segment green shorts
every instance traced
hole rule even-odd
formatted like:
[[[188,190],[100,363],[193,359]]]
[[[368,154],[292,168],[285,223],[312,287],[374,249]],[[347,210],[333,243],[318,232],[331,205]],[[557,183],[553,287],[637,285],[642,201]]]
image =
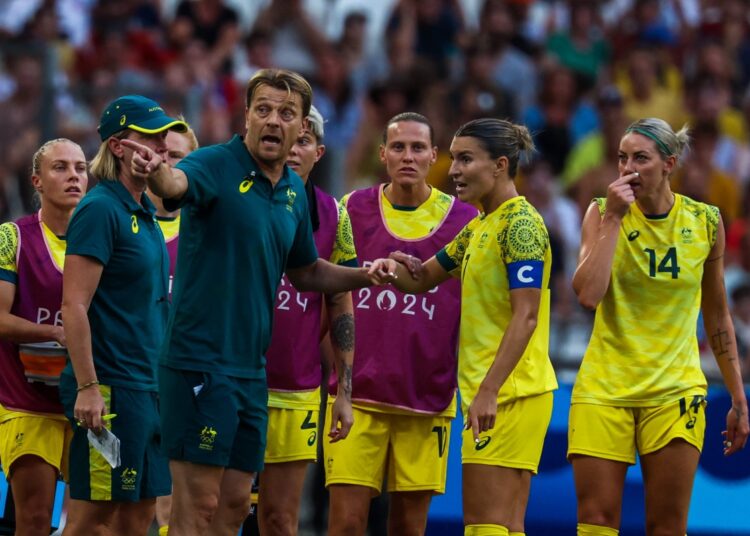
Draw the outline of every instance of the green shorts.
[[[70,495],[74,499],[92,501],[122,501],[133,502],[171,494],[171,480],[167,459],[160,451],[160,423],[157,393],[104,385],[98,386],[106,404],[108,412],[118,415],[106,423],[107,428],[120,439],[120,467],[112,468],[104,458],[88,444],[87,430],[76,425],[73,416],[76,394],[76,382],[73,376],[62,374],[60,386],[60,394],[64,409],[73,426],[73,436],[70,447],[69,470]]]
[[[201,464],[220,466],[247,472],[259,472],[263,467],[268,417],[267,408],[268,393],[265,379],[248,379],[203,372],[180,370],[161,365],[159,372],[159,381],[164,453],[171,459]]]

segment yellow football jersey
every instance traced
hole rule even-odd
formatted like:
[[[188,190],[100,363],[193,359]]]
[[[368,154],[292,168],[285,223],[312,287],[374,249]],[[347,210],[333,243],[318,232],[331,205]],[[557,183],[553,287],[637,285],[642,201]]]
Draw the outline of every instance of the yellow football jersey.
[[[416,207],[404,207],[392,204],[386,196],[384,187],[381,194],[381,201],[382,213],[386,227],[392,234],[401,239],[416,240],[426,237],[445,219],[452,206],[453,198],[449,195],[435,188],[431,188],[431,193],[427,200]],[[346,194],[341,201],[341,205],[346,205],[350,194]]]
[[[453,274],[460,269],[462,303],[459,342],[459,386],[464,413],[466,411],[493,362],[512,315],[510,296],[511,289],[527,287],[538,288],[542,291],[537,326],[520,360],[498,393],[498,405],[518,398],[546,393],[557,388],[556,378],[549,358],[549,319],[550,297],[549,285],[551,256],[548,233],[541,217],[533,206],[522,196],[508,200],[490,214],[477,216],[437,256],[442,266]]]
[[[7,222],[0,225],[0,269],[17,274],[16,255],[17,257],[19,239],[18,228],[13,222]],[[42,222],[42,227],[46,243],[55,264],[61,271],[64,267],[65,254],[66,244],[65,237],[59,237],[52,232],[47,225]]]
[[[156,220],[159,226],[166,241],[168,242],[179,234],[180,220],[179,214],[178,216],[171,218],[160,217],[156,216]]]
[[[329,263],[344,265],[357,259],[356,249],[354,245],[353,233],[350,218],[344,204],[337,202],[338,217],[338,221],[335,240]]]
[[[634,202],[623,219],[614,256],[611,279],[607,292],[597,308],[592,336],[577,377],[571,401],[621,406],[653,406],[665,404],[683,396],[689,391],[704,392],[706,381],[700,367],[696,330],[701,301],[701,284],[705,260],[716,240],[719,212],[716,208],[675,193],[675,202],[668,214],[658,217],[646,217]],[[596,199],[601,215],[605,209],[605,199]]]

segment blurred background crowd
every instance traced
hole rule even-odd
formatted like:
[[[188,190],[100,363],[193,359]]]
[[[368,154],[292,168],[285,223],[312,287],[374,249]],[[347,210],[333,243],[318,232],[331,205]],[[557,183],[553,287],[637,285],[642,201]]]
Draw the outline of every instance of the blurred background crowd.
[[[1,0],[0,5],[0,219],[5,222],[33,209],[29,177],[32,152],[45,140],[63,135],[80,143],[91,157],[98,146],[97,120],[107,101],[129,92],[156,98],[170,114],[182,113],[193,126],[202,145],[222,142],[244,130],[244,91],[248,78],[259,68],[275,66],[296,70],[312,81],[315,104],[326,119],[326,154],[312,178],[335,196],[387,179],[377,156],[383,128],[389,117],[406,110],[423,112],[433,123],[440,155],[428,181],[450,193],[448,149],[453,131],[462,123],[484,115],[510,119],[530,127],[538,149],[518,176],[519,189],[542,212],[550,232],[554,251],[553,357],[562,374],[574,374],[587,342],[592,317],[575,304],[570,286],[580,238],[580,219],[592,197],[606,194],[606,185],[616,178],[619,137],[629,122],[641,117],[660,116],[677,129],[687,122],[692,128],[693,146],[673,180],[676,191],[720,207],[727,230],[726,280],[746,374],[750,380],[750,107],[750,0]],[[718,372],[706,358],[706,372],[713,378]]]

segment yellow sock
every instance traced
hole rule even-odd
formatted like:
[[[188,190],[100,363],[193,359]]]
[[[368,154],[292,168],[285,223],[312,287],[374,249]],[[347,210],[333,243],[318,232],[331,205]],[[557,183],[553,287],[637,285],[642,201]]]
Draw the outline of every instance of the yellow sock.
[[[525,536],[525,533],[523,532],[509,532],[509,536]]]
[[[509,532],[507,528],[501,525],[489,524],[473,524],[471,525],[466,525],[464,529],[464,536],[509,536]]]
[[[619,530],[609,527],[594,525],[579,523],[577,525],[577,536],[619,536]]]
[[[158,536],[168,536],[168,525],[163,525],[165,526],[160,527],[158,531]]]

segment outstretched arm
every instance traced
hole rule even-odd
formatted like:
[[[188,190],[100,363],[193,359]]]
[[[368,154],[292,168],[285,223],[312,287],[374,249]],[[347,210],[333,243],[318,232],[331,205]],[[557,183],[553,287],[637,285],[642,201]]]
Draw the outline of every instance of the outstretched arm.
[[[380,278],[385,278],[399,290],[406,293],[415,294],[426,292],[450,278],[450,273],[445,270],[435,256],[423,263],[415,257],[397,251],[391,254],[390,259],[376,259],[370,268],[370,273],[377,274]]]
[[[122,145],[135,151],[131,162],[131,171],[134,177],[146,180],[150,190],[159,197],[176,201],[182,198],[187,191],[188,186],[187,177],[184,172],[168,165],[155,151],[144,145],[128,139],[121,140]]]
[[[298,291],[311,291],[332,294],[348,291],[373,285],[378,285],[390,282],[387,275],[383,276],[381,274],[369,273],[366,268],[356,268],[337,265],[318,257],[315,262],[306,266],[286,270],[287,277]]]

